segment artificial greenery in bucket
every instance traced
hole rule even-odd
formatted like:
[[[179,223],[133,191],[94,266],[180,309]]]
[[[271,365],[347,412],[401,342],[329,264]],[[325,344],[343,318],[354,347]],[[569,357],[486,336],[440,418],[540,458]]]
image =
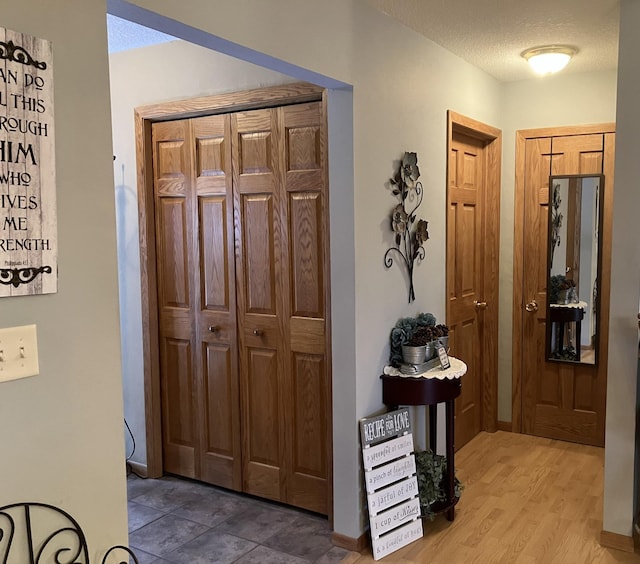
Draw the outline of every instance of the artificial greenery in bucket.
[[[418,484],[419,496],[422,517],[426,517],[433,521],[436,514],[433,508],[448,501],[444,485],[446,465],[446,457],[434,453],[428,449],[427,450],[415,452],[416,470]],[[455,477],[455,499],[459,498],[464,487],[457,477]]]

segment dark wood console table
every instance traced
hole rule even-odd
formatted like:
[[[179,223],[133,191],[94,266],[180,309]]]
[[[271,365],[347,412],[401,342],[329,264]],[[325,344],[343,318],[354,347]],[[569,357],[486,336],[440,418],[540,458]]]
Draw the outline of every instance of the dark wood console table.
[[[556,336],[555,348],[555,352],[561,356],[565,348],[564,344],[565,336],[565,327],[567,323],[575,322],[576,359],[579,363],[581,354],[581,322],[584,317],[587,305],[584,301],[577,304],[560,305],[558,304],[550,304],[549,313],[549,319],[551,323],[556,323],[558,328]]]
[[[455,505],[458,501],[455,495],[454,434],[454,402],[461,392],[461,377],[447,378],[428,377],[429,373],[417,377],[409,376],[398,376],[382,375],[383,402],[391,411],[401,406],[410,406],[423,405],[428,406],[429,420],[429,447],[435,454],[437,437],[436,429],[437,413],[437,404],[445,402],[446,424],[446,432],[445,441],[447,463],[445,476],[446,492],[447,499],[443,505],[432,508],[435,512],[444,512],[447,519],[453,522],[455,515]],[[461,375],[466,371],[466,365],[459,360],[451,358],[452,364],[451,369],[461,371],[461,364],[464,368]],[[438,369],[441,376],[443,371]]]

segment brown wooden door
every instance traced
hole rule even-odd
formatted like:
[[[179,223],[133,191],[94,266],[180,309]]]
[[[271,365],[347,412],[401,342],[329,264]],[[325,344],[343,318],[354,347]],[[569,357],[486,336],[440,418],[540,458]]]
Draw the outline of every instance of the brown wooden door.
[[[499,232],[500,214],[501,130],[449,110],[448,115],[447,227],[447,323],[450,328],[451,354],[467,363],[468,369],[462,380],[462,393],[456,402],[455,447],[460,448],[482,430],[493,432],[497,427],[498,311]]]
[[[237,331],[236,314],[232,175],[230,142],[231,136],[230,118],[227,114],[191,119],[191,137],[193,145],[193,187],[196,198],[194,211],[197,236],[194,242],[197,269],[191,274],[197,279],[196,343],[197,382],[195,408],[198,414],[200,437],[201,480],[236,490],[241,490],[241,460]]]
[[[281,424],[287,408],[285,395],[286,379],[285,371],[284,328],[281,316],[283,243],[281,231],[280,177],[278,152],[280,148],[275,110],[258,110],[232,115],[232,140],[236,214],[238,319],[242,405],[242,427],[243,491],[274,500],[285,500],[285,427]]]
[[[161,390],[162,396],[163,458],[164,471],[240,490],[240,459],[239,402],[235,310],[235,282],[233,252],[233,209],[229,137],[230,127],[228,115],[153,124],[152,132],[157,253]]]
[[[321,103],[312,103],[281,108],[238,113],[232,117],[234,182],[236,214],[238,315],[242,398],[241,406],[243,426],[243,489],[249,493],[281,501],[322,513],[328,513],[328,444],[330,413],[326,319],[328,307],[326,291],[327,267],[326,137]]]
[[[286,218],[283,235],[287,272],[283,275],[284,315],[287,325],[285,344],[289,374],[286,428],[291,437],[288,445],[287,502],[323,514],[329,514],[330,460],[328,439],[331,435],[331,393],[329,376],[330,364],[330,344],[328,326],[329,296],[328,193],[326,179],[327,150],[324,112],[320,103],[310,103],[284,107],[279,110],[279,121],[282,125],[284,150],[281,155],[281,168],[284,172],[283,212]]]
[[[197,428],[193,406],[195,378],[195,334],[193,321],[195,285],[190,273],[193,269],[193,230],[191,224],[193,197],[191,193],[191,148],[188,122],[154,123],[153,133],[154,193],[155,198],[159,321],[162,405],[163,463],[166,471],[194,478],[199,475],[199,466]]]
[[[485,301],[483,268],[484,254],[484,198],[485,164],[484,141],[454,131],[449,153],[447,239],[448,289],[448,307],[447,322],[450,329],[451,354],[465,362],[468,368],[463,380],[461,395],[456,401],[455,448],[460,448],[480,432],[482,423],[483,327],[484,310],[480,304]]]
[[[331,502],[331,381],[330,370],[327,151],[326,113],[321,89],[305,83],[154,105],[135,110],[139,170],[140,238],[143,317],[145,321],[145,378],[149,476],[170,472],[256,493],[328,515]],[[258,103],[273,109],[242,112]]]
[[[605,162],[612,163],[612,149],[608,145],[609,136],[599,133],[586,135],[550,136],[526,139],[524,146],[524,188],[522,302],[522,360],[522,429],[525,433],[595,445],[604,446],[604,422],[606,375],[606,336],[602,334],[598,365],[549,362],[545,361],[547,260],[549,175],[584,174],[600,174],[607,172],[606,189],[612,189],[612,175],[606,169]],[[608,323],[605,308],[601,307],[602,330]],[[601,291],[606,291],[607,286],[602,284]],[[525,311],[527,303],[532,311]]]

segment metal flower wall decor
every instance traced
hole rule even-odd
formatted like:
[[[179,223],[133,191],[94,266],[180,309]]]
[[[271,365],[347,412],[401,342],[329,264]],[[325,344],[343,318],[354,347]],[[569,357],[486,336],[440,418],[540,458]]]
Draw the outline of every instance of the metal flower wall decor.
[[[551,218],[551,246],[550,250],[551,256],[550,263],[552,267],[556,247],[561,244],[560,230],[562,226],[563,214],[559,212],[560,204],[561,206],[560,189],[560,184],[555,184],[553,188],[552,200],[551,205],[552,205]]]
[[[390,268],[393,264],[395,255],[399,256],[407,270],[409,281],[409,303],[415,300],[415,295],[413,281],[413,270],[416,259],[423,260],[425,256],[424,244],[429,238],[427,221],[416,218],[416,211],[422,202],[423,196],[423,187],[419,180],[420,174],[417,162],[417,152],[405,152],[398,169],[394,176],[390,181],[393,195],[399,198],[400,202],[393,209],[391,213],[391,227],[395,235],[395,246],[389,248],[384,255],[385,267]]]

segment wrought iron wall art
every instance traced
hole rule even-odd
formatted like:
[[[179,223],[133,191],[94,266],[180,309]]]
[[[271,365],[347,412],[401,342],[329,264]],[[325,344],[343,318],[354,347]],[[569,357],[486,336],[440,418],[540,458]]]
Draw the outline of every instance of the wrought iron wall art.
[[[79,524],[69,513],[55,506],[36,502],[23,502],[0,507],[0,563],[15,562],[21,552],[26,552],[28,559],[19,561],[27,564],[90,564],[88,549],[86,538]],[[108,549],[101,560],[101,564],[126,564],[130,562],[139,563],[136,556],[128,547],[117,545]],[[14,540],[20,540],[14,546]]]
[[[46,273],[52,273],[52,266],[44,266],[42,267],[10,268],[5,269],[3,268],[0,269],[0,284],[6,285],[10,285],[17,287],[22,284],[27,284],[34,280],[39,274]]]
[[[394,255],[399,256],[407,271],[409,280],[409,303],[415,300],[415,295],[413,281],[413,273],[415,261],[425,259],[424,243],[429,239],[428,228],[428,222],[422,219],[417,219],[416,212],[423,199],[423,186],[419,180],[420,174],[417,162],[417,154],[413,152],[405,152],[398,169],[390,182],[393,188],[391,193],[401,201],[393,209],[391,213],[391,228],[395,235],[395,246],[389,248],[384,255],[384,263],[387,268],[392,267],[394,260]]]
[[[561,241],[560,230],[562,226],[563,214],[559,212],[560,204],[561,206],[560,188],[560,184],[555,184],[553,188],[552,200],[551,205],[552,205],[551,216],[551,245],[550,252],[551,256],[550,261],[550,265],[552,265],[556,247],[560,245]]]
[[[38,69],[43,70],[47,68],[46,62],[34,60],[30,53],[26,49],[21,46],[15,44],[11,40],[7,42],[0,42],[0,60],[6,60],[19,63],[26,65],[32,65]]]

